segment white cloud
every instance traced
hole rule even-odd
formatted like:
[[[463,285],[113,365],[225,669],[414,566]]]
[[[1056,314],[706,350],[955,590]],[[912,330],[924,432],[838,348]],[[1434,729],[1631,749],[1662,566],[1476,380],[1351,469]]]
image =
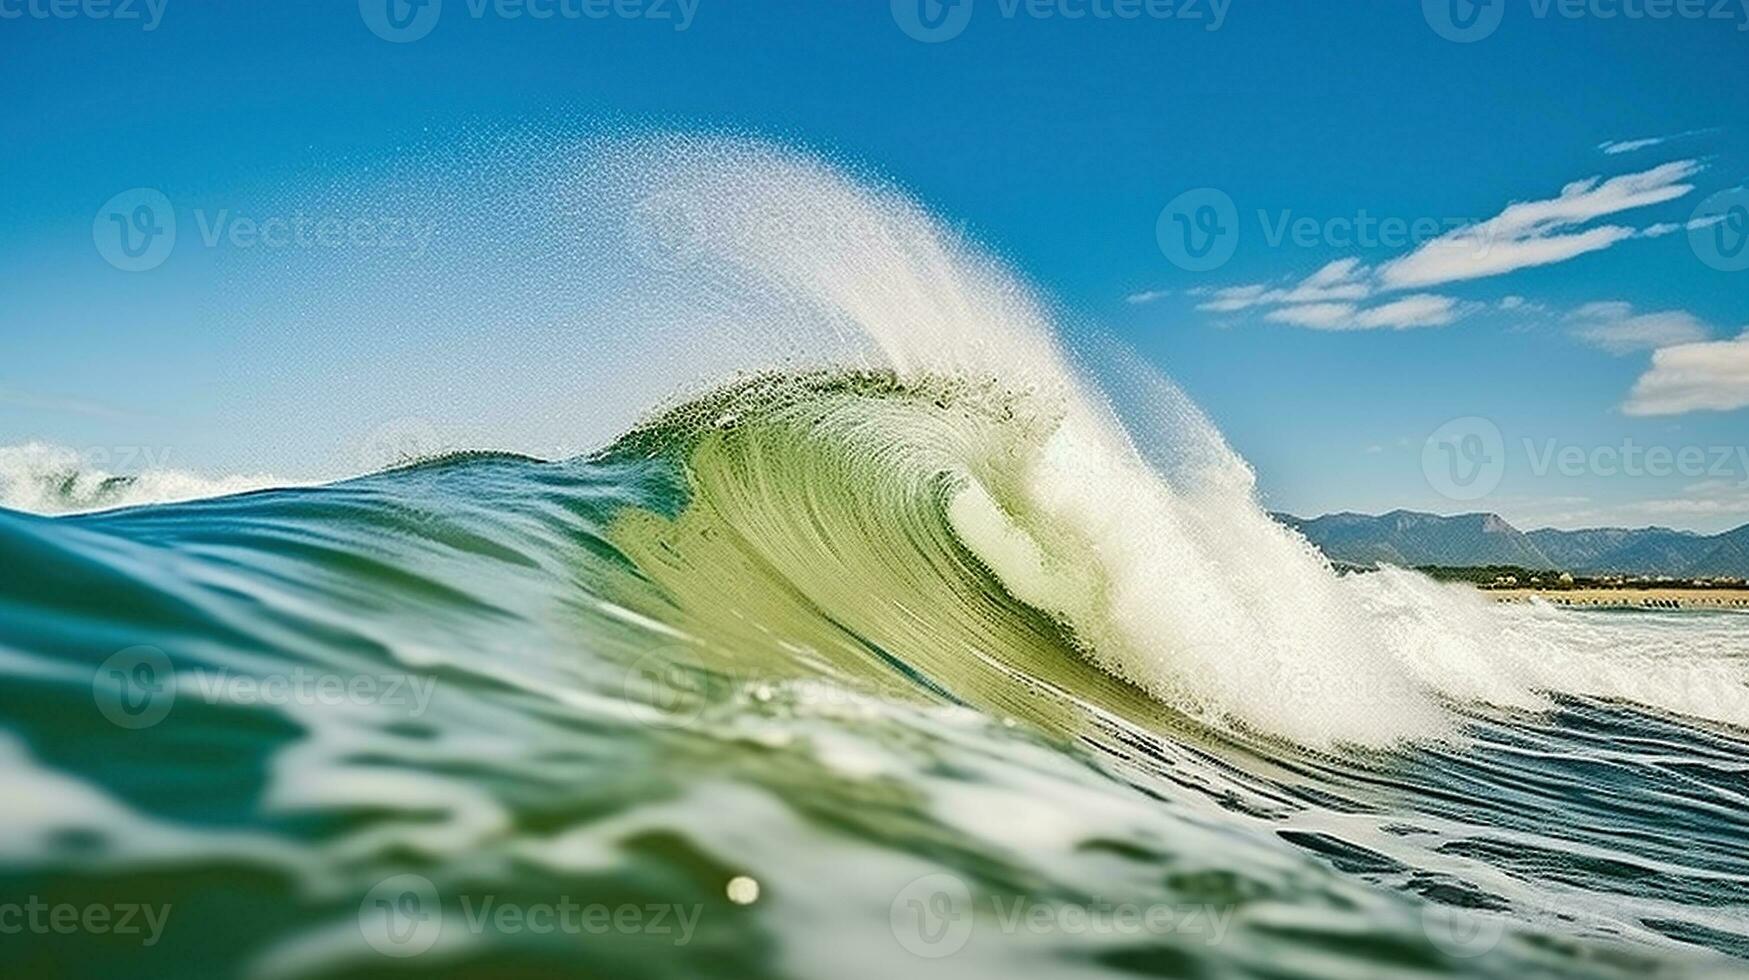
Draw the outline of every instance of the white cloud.
[[[1678,344],[1655,350],[1651,368],[1639,378],[1622,408],[1626,414],[1638,416],[1672,415],[1704,410],[1729,411],[1749,406],[1749,330],[1732,340]]]
[[[1381,328],[1404,329],[1418,327],[1444,326],[1453,322],[1461,315],[1457,301],[1449,297],[1430,294],[1414,294],[1361,312],[1356,320],[1362,329]]]
[[[1272,287],[1267,284],[1254,284],[1216,289],[1208,294],[1212,298],[1198,305],[1197,309],[1212,312],[1235,312],[1259,306],[1301,303],[1353,302],[1366,299],[1372,292],[1372,286],[1363,279],[1368,271],[1358,259],[1348,258],[1331,262],[1298,283],[1288,286]]]
[[[1313,329],[1334,331],[1388,329],[1402,329],[1443,326],[1453,322],[1467,311],[1453,298],[1429,294],[1417,294],[1365,309],[1352,303],[1324,302],[1282,306],[1265,313],[1265,320]]]
[[[1266,320],[1310,329],[1331,330],[1403,329],[1415,327],[1442,326],[1455,321],[1465,310],[1454,298],[1419,293],[1369,308],[1360,305],[1375,294],[1374,285],[1366,280],[1372,271],[1355,258],[1333,261],[1298,283],[1279,287],[1256,284],[1219,289],[1207,294],[1211,297],[1197,307],[1206,312],[1235,312],[1256,307],[1273,307],[1263,315]]]
[[[1282,307],[1271,311],[1264,316],[1266,320],[1314,329],[1329,330],[1350,329],[1358,308],[1352,303],[1312,303]]]
[[[1520,511],[1514,523],[1523,528],[1554,526],[1567,528],[1598,527],[1642,527],[1650,524],[1686,526],[1702,533],[1714,533],[1740,526],[1749,515],[1749,487],[1733,479],[1703,481],[1683,487],[1679,497],[1655,497],[1613,502],[1598,502],[1585,498],[1544,498],[1529,502]]]
[[[1609,155],[1613,155],[1630,152],[1659,145],[1667,140],[1663,137],[1650,138],[1615,141],[1605,141],[1598,145],[1598,149]]]
[[[1389,289],[1415,288],[1505,274],[1520,269],[1553,264],[1606,248],[1640,234],[1632,228],[1606,224],[1576,231],[1577,226],[1601,217],[1682,197],[1694,189],[1683,181],[1704,169],[1698,161],[1684,160],[1605,180],[1593,177],[1567,184],[1556,198],[1512,203],[1492,219],[1451,231],[1427,242],[1408,254],[1385,264],[1377,271],[1381,285]]]
[[[1679,310],[1639,313],[1626,302],[1596,302],[1581,307],[1567,316],[1575,325],[1573,334],[1584,342],[1616,355],[1705,341],[1713,334],[1709,326],[1688,312]]]
[[[1197,305],[1199,310],[1214,312],[1234,312],[1272,301],[1267,298],[1273,291],[1264,284],[1221,288],[1210,293],[1214,298]]]
[[[1521,269],[1558,263],[1638,237],[1660,237],[1682,229],[1680,224],[1660,223],[1641,229],[1611,224],[1580,228],[1593,219],[1682,197],[1694,189],[1684,181],[1704,169],[1698,161],[1684,160],[1608,179],[1593,177],[1567,184],[1556,198],[1511,203],[1493,218],[1461,227],[1425,242],[1408,253],[1372,268],[1357,258],[1336,259],[1298,282],[1258,283],[1192,292],[1203,298],[1197,308],[1205,312],[1231,313],[1260,308],[1268,321],[1321,330],[1399,329],[1448,325],[1481,306],[1422,291],[1373,306],[1365,305],[1383,294],[1503,274]],[[1600,329],[1593,340],[1609,349],[1637,349],[1699,338],[1678,332],[1671,324],[1641,323],[1612,332]],[[1547,312],[1541,306],[1511,295],[1498,303],[1502,311]],[[1643,339],[1634,340],[1632,330],[1643,331]]]
[[[1127,304],[1138,305],[1150,303],[1171,295],[1170,290],[1148,290],[1131,294],[1124,298]]]
[[[1617,155],[1661,145],[1674,140],[1713,132],[1717,129],[1696,129],[1665,136],[1620,140],[1607,140],[1599,144],[1597,148],[1607,155]]]

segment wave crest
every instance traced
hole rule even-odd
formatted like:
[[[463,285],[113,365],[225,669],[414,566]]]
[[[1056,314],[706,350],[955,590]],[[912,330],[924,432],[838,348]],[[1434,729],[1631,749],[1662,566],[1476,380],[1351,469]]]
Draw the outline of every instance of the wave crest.
[[[215,497],[286,485],[268,475],[234,475],[210,477],[179,470],[150,467],[134,474],[116,474],[89,464],[82,454],[69,448],[32,441],[21,445],[0,446],[0,507],[44,515],[68,514]]]

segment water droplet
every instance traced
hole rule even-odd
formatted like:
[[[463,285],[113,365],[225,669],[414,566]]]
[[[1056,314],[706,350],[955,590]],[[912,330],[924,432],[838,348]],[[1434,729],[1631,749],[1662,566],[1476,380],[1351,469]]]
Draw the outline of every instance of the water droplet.
[[[758,900],[760,893],[760,884],[754,879],[747,876],[736,876],[729,881],[726,888],[727,896],[731,902],[740,905],[750,905]]]

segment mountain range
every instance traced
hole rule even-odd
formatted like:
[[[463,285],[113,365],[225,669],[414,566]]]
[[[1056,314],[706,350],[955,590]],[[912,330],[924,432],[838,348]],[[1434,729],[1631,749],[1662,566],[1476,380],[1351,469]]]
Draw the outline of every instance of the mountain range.
[[[1565,531],[1549,528],[1523,532],[1496,514],[1476,513],[1447,516],[1400,510],[1377,516],[1347,512],[1306,519],[1279,512],[1272,517],[1297,529],[1334,561],[1368,567],[1386,563],[1405,567],[1513,565],[1531,569],[1568,571],[1578,574],[1614,574],[1684,577],[1749,577],[1749,524],[1712,536],[1660,527],[1636,529],[1608,528]]]

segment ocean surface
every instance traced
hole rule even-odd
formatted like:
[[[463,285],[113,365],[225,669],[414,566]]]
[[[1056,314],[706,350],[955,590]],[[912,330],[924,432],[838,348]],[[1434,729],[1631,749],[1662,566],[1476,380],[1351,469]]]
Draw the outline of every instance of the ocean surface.
[[[92,476],[40,447],[1,458],[0,712],[0,959],[14,976],[1021,977],[1731,977],[1749,974],[1749,625],[1743,613],[1581,611],[1489,603],[1470,590],[1396,570],[1346,578],[1258,505],[1252,472],[1172,382],[1121,349],[1060,328],[1019,279],[897,192],[815,159],[749,141],[679,139],[620,149],[607,182],[650,222],[633,244],[653,278],[692,278],[797,314],[748,336],[784,352],[751,371],[694,363],[699,380],[599,451],[556,461],[492,451],[444,453],[333,483],[232,492],[262,483]]]

